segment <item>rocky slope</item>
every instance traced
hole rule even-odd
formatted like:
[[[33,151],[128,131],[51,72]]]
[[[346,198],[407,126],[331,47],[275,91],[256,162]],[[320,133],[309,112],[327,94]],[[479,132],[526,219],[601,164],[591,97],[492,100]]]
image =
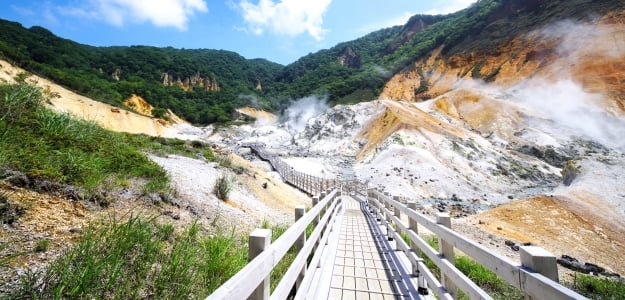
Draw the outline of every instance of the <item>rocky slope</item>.
[[[115,131],[155,136],[174,137],[184,138],[187,131],[193,129],[189,124],[170,112],[172,122],[167,122],[161,119],[151,118],[152,106],[139,97],[132,97],[126,100],[127,108],[137,111],[139,114],[93,100],[62,87],[47,79],[34,75],[29,75],[25,82],[41,87],[50,98],[50,104],[53,109],[60,112],[68,113],[78,118],[94,122],[105,128]],[[0,80],[11,83],[18,74],[28,72],[12,65],[4,60],[0,60]]]
[[[385,86],[382,100],[321,110],[302,127],[291,127],[288,120],[278,125],[253,125],[217,130],[211,139],[218,143],[261,142],[286,157],[297,169],[325,177],[354,176],[392,194],[420,201],[423,212],[449,211],[465,226],[519,242],[529,242],[543,246],[557,255],[567,254],[602,265],[621,274],[625,272],[625,180],[621,175],[625,169],[625,117],[623,88],[625,55],[625,25],[623,12],[614,12],[587,22],[559,22],[512,39],[501,48],[491,49],[491,53],[458,52],[450,56],[440,47],[426,59],[418,61],[393,77]],[[564,177],[572,173],[578,176],[565,184]],[[316,111],[313,104],[307,110]]]
[[[625,11],[610,13],[600,18],[587,22],[565,20],[511,39],[503,45],[489,50],[490,53],[470,52],[460,52],[450,56],[442,54],[443,45],[427,57],[418,61],[394,76],[385,86],[380,98],[389,99],[415,101],[433,98],[444,94],[464,84],[467,79],[479,79],[504,88],[508,88],[518,85],[530,86],[548,82],[554,82],[564,79],[569,79],[578,84],[587,92],[606,94],[601,105],[608,107],[611,113],[625,114],[625,91],[622,83],[625,79],[625,74],[622,70],[625,64]]]

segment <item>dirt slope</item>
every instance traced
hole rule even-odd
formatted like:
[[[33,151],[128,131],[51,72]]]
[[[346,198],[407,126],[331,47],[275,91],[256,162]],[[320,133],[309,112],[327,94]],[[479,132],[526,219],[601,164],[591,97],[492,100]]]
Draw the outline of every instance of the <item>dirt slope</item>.
[[[502,236],[520,242],[530,242],[545,248],[558,256],[565,254],[575,257],[582,261],[591,262],[609,268],[618,273],[625,274],[625,245],[625,232],[621,229],[617,231],[609,224],[602,223],[595,219],[589,219],[587,215],[578,215],[567,207],[570,200],[562,197],[535,197],[509,203],[488,211],[470,217],[471,223],[484,229],[496,235]]]
[[[60,86],[48,80],[35,75],[28,76],[27,82],[34,84],[44,89],[51,97],[52,107],[56,110],[62,112],[66,112],[78,118],[94,122],[107,129],[115,131],[149,135],[154,136],[174,137],[181,131],[175,126],[171,125],[158,119],[154,119],[147,116],[137,114],[133,112],[120,109],[110,105],[95,101],[89,98],[79,95]],[[16,75],[25,71],[23,69],[13,66],[6,61],[0,60],[0,80],[8,82],[13,82]]]

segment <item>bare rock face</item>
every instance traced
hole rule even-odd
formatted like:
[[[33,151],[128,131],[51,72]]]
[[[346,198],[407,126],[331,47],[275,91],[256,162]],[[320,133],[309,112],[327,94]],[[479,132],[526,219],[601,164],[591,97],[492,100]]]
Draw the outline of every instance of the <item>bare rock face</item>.
[[[162,84],[166,86],[177,86],[187,91],[192,89],[195,86],[199,86],[205,88],[206,91],[212,91],[217,92],[221,90],[219,84],[215,78],[209,77],[202,77],[200,73],[198,72],[190,76],[183,79],[179,78],[175,79],[173,78],[175,77],[167,72],[161,74]]]
[[[625,26],[622,22],[625,12],[614,12],[592,22],[579,23],[569,22],[555,24],[512,38],[507,42],[485,53],[463,51],[448,55],[443,52],[443,47],[433,50],[428,56],[418,60],[391,78],[386,84],[380,96],[383,99],[415,101],[422,101],[440,96],[471,80],[478,80],[508,88],[512,87],[529,79],[540,78],[540,82],[556,81],[565,78],[569,78],[588,92],[605,94],[610,100],[603,104],[611,111],[621,115],[625,114],[625,87],[622,83],[625,77],[622,67],[625,63],[625,44],[619,41],[625,40]],[[413,32],[424,27],[415,18]],[[527,4],[530,8],[535,6]]]
[[[111,76],[114,80],[119,81],[121,77],[121,70],[118,68],[116,68],[114,72],[111,75]]]
[[[337,59],[338,63],[342,65],[342,66],[346,66],[350,68],[360,68],[361,64],[361,59],[359,55],[349,46],[347,46],[341,53]]]

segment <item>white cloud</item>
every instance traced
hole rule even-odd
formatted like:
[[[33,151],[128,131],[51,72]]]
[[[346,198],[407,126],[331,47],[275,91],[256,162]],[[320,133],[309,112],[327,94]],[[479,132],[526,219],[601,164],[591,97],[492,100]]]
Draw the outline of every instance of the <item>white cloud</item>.
[[[332,0],[317,0],[313,1],[291,0],[279,0],[275,2],[272,0],[261,0],[256,4],[244,0],[239,3],[238,7],[242,12],[244,21],[247,26],[247,30],[253,34],[260,35],[267,31],[280,35],[294,36],[307,33],[317,40],[321,40],[326,30],[322,27],[323,21],[323,17]]]
[[[122,26],[128,22],[140,23],[149,22],[158,27],[174,27],[180,30],[186,30],[189,18],[197,12],[204,13],[208,11],[205,0],[161,0],[157,1],[149,0],[90,0],[85,5],[77,7],[58,7],[57,9],[63,14],[87,18],[91,18],[100,19],[117,26]]]
[[[441,1],[432,2],[436,6],[432,10],[426,11],[425,14],[433,15],[444,14],[452,13],[463,9],[476,2],[476,0],[445,0]]]

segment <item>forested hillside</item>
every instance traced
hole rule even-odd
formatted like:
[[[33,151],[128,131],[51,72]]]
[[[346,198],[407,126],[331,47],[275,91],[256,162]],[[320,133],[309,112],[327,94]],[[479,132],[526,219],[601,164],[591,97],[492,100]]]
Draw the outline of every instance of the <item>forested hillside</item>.
[[[204,124],[229,120],[234,108],[248,103],[249,100],[239,98],[240,94],[254,94],[257,83],[272,82],[282,66],[263,59],[248,60],[237,54],[230,51],[201,49],[193,50],[139,46],[125,47],[95,47],[79,44],[70,40],[59,38],[44,28],[35,26],[27,30],[18,23],[0,20],[0,56],[5,58],[30,71],[38,74],[85,95],[106,103],[121,106],[123,101],[132,94],[141,95],[157,108],[169,108],[191,122]]]
[[[285,97],[300,97],[316,93],[328,95],[332,103],[351,103],[371,100],[377,98],[388,79],[395,74],[414,62],[428,56],[436,49],[440,49],[442,54],[447,57],[460,52],[470,56],[487,56],[499,51],[498,47],[514,38],[545,26],[551,23],[566,19],[576,20],[593,18],[622,7],[624,3],[620,0],[591,1],[585,0],[481,0],[467,8],[452,14],[440,16],[415,15],[403,26],[397,26],[374,32],[358,39],[340,44],[332,48],[303,57],[294,63],[286,66],[277,78],[276,93],[280,93]],[[347,55],[357,64],[344,64]]]
[[[46,29],[35,26],[27,30],[17,23],[0,20],[0,55],[24,68],[97,100],[121,106],[122,101],[133,93],[141,96],[157,108],[169,108],[190,122],[202,124],[229,121],[235,107],[252,104],[257,107],[272,110],[281,110],[288,106],[291,100],[311,95],[327,96],[331,104],[354,103],[376,99],[390,78],[416,61],[426,58],[436,50],[440,50],[444,59],[458,53],[472,57],[485,57],[500,51],[499,47],[514,38],[563,19],[590,19],[623,6],[621,0],[592,1],[588,0],[481,0],[467,8],[452,14],[435,16],[415,15],[405,25],[382,29],[364,36],[303,57],[287,67],[261,59],[246,59],[233,52],[203,49],[193,50],[139,46],[125,47],[92,47],[57,37]],[[496,73],[480,76],[479,65],[471,66],[482,79],[487,81],[495,77]],[[425,81],[414,92],[418,94],[426,92],[429,84]],[[419,77],[424,78],[428,70],[419,70]]]

